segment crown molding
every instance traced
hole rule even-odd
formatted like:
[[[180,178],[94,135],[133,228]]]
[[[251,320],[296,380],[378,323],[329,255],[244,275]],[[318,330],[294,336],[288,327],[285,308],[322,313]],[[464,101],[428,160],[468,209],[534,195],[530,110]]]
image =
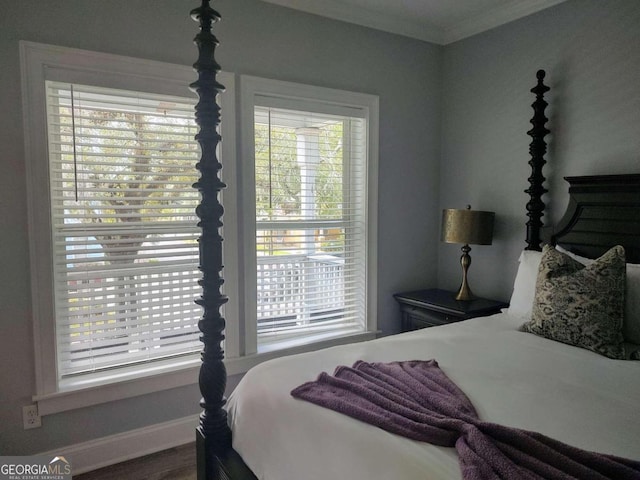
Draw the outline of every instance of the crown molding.
[[[331,0],[262,0],[269,3],[333,19],[379,30],[441,45],[449,44],[513,21],[561,3],[567,0],[514,0],[511,4],[492,9],[444,28],[427,21],[385,14],[372,10],[364,9],[343,1]]]
[[[518,2],[510,5],[489,10],[479,15],[469,18],[446,29],[443,33],[443,45],[455,42],[525,17],[564,2],[567,0],[527,0]]]
[[[374,10],[364,9],[348,3],[334,0],[263,0],[265,2],[337,20],[429,42],[442,45],[445,38],[445,31],[434,24],[428,24],[424,22],[381,13]]]

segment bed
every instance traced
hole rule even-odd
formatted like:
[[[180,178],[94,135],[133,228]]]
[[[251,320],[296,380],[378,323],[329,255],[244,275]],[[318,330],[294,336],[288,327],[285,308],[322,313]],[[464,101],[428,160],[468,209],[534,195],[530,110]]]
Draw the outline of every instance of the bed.
[[[521,258],[510,307],[499,314],[350,345],[268,361],[249,371],[227,401],[224,396],[226,376],[222,346],[225,322],[219,310],[227,300],[221,292],[222,207],[218,195],[224,187],[217,174],[222,165],[216,155],[220,112],[215,96],[224,89],[215,79],[220,68],[214,58],[217,41],[210,30],[219,17],[206,0],[191,13],[202,29],[195,39],[198,46],[197,81],[192,84],[200,99],[195,111],[203,157],[197,167],[202,175],[196,186],[203,196],[198,211],[202,233],[200,241],[203,294],[197,301],[204,309],[200,327],[204,344],[200,377],[203,411],[197,431],[198,479],[244,479],[287,480],[331,478],[368,479],[377,478],[451,480],[462,478],[455,450],[405,438],[290,396],[292,389],[339,365],[350,365],[359,360],[378,362],[437,359],[441,368],[468,396],[484,421],[535,431],[580,448],[640,460],[640,381],[640,361],[613,360],[597,353],[521,331],[522,325],[530,318],[543,242],[565,248],[578,262],[587,263],[617,244],[624,247],[628,264],[640,264],[640,175],[568,177],[570,200],[568,210],[549,238],[543,238],[544,188],[543,173],[546,129],[544,72],[539,70],[535,84],[530,148],[532,173],[529,179],[525,249]],[[640,297],[639,268],[627,264],[627,299]],[[640,324],[640,308],[626,311]],[[629,353],[637,347],[627,346]]]

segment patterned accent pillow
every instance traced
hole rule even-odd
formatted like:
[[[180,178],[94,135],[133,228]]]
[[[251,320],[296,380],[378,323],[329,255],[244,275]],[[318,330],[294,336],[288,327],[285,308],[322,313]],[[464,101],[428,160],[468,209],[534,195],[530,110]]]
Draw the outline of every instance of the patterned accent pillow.
[[[623,247],[615,246],[587,267],[547,245],[543,249],[536,285],[536,293],[531,320],[522,326],[520,330],[590,350],[614,359],[625,359],[622,332],[625,283],[625,253]]]

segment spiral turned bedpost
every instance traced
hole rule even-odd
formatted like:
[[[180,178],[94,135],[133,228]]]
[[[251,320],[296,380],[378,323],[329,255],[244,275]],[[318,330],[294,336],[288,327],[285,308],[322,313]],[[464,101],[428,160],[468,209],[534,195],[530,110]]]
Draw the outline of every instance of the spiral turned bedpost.
[[[199,377],[199,384],[202,397],[200,404],[203,408],[197,429],[198,469],[200,478],[214,479],[219,478],[214,457],[231,447],[231,435],[224,406],[225,402],[226,374],[222,344],[224,337],[225,321],[219,309],[228,301],[221,291],[224,281],[222,277],[222,238],[221,233],[223,208],[220,202],[220,192],[225,186],[218,175],[222,167],[217,157],[217,147],[222,138],[219,133],[220,109],[215,97],[225,89],[215,78],[221,69],[214,57],[218,41],[211,31],[212,25],[220,19],[220,15],[208,5],[210,0],[202,0],[201,6],[191,11],[192,18],[199,23],[201,29],[194,39],[200,55],[194,66],[199,78],[189,86],[200,97],[195,109],[195,119],[200,129],[195,138],[201,146],[201,160],[196,166],[201,175],[194,187],[201,193],[201,200],[196,210],[201,230],[199,249],[202,294],[195,302],[203,308],[203,315],[198,324],[203,344],[202,361]]]
[[[530,195],[530,199],[526,206],[528,219],[526,224],[527,228],[526,241],[526,250],[541,251],[541,229],[543,225],[542,218],[545,207],[542,197],[547,191],[543,186],[545,179],[542,173],[542,169],[546,162],[544,156],[547,150],[547,145],[544,138],[550,131],[544,126],[548,120],[544,112],[548,104],[544,99],[544,94],[551,89],[543,83],[545,71],[540,69],[537,73],[537,85],[530,91],[536,95],[536,99],[532,105],[535,112],[531,121],[533,128],[526,133],[532,137],[529,150],[531,157],[529,164],[532,170],[531,175],[528,179],[530,186],[525,192]]]

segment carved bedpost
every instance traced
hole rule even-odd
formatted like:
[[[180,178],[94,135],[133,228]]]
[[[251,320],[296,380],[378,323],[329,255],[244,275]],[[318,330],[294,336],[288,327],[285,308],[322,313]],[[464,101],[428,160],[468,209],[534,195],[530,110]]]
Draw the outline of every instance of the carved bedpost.
[[[544,99],[544,94],[551,89],[542,83],[546,74],[544,70],[539,70],[536,75],[538,80],[537,85],[530,91],[536,95],[536,99],[532,105],[535,112],[531,121],[533,128],[526,133],[531,136],[530,150],[531,160],[528,162],[532,169],[531,175],[528,179],[530,186],[525,192],[530,195],[530,199],[526,206],[528,216],[526,241],[527,245],[526,250],[541,251],[541,229],[543,225],[541,220],[545,206],[541,198],[547,191],[543,186],[545,179],[542,173],[542,168],[546,162],[544,156],[547,150],[547,145],[544,138],[550,131],[544,126],[548,120],[545,115],[544,111],[548,104]]]
[[[199,323],[203,345],[199,384],[202,396],[201,405],[203,409],[197,429],[198,478],[215,479],[220,478],[215,456],[231,447],[231,433],[227,423],[226,411],[222,408],[225,404],[226,372],[224,361],[224,354],[221,343],[224,338],[225,321],[220,312],[220,308],[228,299],[221,293],[222,281],[222,238],[220,232],[223,210],[219,197],[220,192],[225,186],[218,175],[222,166],[218,159],[216,150],[221,138],[218,130],[220,122],[220,108],[215,97],[225,89],[215,78],[221,69],[214,57],[217,40],[211,30],[212,24],[220,19],[220,15],[208,5],[210,0],[202,0],[202,6],[191,11],[192,18],[200,23],[200,31],[194,39],[200,55],[194,66],[199,78],[189,86],[200,97],[195,109],[196,122],[200,127],[196,138],[201,148],[201,160],[196,166],[201,175],[194,187],[201,193],[201,201],[196,211],[200,221],[201,233],[199,244],[202,295],[195,302],[203,308],[203,315]]]

